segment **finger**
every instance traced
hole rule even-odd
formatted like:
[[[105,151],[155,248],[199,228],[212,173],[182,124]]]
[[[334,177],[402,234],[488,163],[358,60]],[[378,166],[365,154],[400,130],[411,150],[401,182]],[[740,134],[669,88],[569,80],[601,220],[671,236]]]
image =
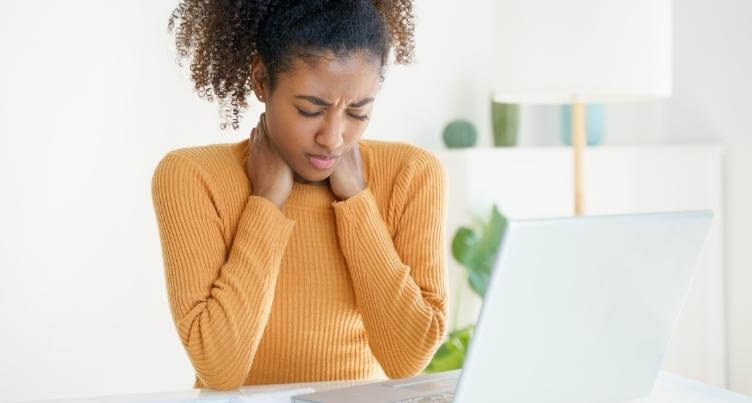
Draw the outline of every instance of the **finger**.
[[[252,140],[252,143],[255,149],[261,149],[265,148],[266,137],[263,130],[254,129]]]
[[[249,140],[249,147],[251,147],[257,141],[256,139],[257,137],[256,128],[253,128],[250,133]]]

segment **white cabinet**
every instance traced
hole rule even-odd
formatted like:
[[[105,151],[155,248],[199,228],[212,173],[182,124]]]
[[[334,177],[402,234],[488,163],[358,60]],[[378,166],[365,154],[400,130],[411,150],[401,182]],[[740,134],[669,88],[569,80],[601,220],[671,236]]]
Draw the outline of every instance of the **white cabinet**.
[[[723,147],[715,145],[662,145],[631,147],[590,147],[584,153],[585,209],[587,215],[631,213],[699,209],[711,209],[715,216],[703,256],[697,270],[683,310],[675,328],[664,363],[664,369],[720,386],[725,386],[726,368],[723,239]],[[494,202],[508,218],[571,216],[573,211],[573,151],[568,147],[479,148],[457,151],[440,151],[436,153],[448,172],[448,197],[447,242],[448,247],[457,228],[470,222],[472,214],[487,218]],[[452,294],[449,317],[452,326],[457,296],[461,299],[456,324],[461,326],[475,321],[481,304],[463,280],[463,269],[450,257],[450,283]]]

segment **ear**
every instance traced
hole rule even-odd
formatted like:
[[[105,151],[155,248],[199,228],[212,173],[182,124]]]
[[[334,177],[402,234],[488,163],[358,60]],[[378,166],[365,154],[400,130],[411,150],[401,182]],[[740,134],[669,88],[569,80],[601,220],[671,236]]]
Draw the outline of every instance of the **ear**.
[[[251,63],[251,80],[253,88],[257,98],[260,102],[265,103],[268,98],[268,86],[269,86],[267,70],[259,55],[253,55]]]

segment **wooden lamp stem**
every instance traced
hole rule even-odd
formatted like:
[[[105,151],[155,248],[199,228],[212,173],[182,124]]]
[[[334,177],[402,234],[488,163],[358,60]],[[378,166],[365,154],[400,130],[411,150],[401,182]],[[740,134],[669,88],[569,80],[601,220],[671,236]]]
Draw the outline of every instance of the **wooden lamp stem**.
[[[575,216],[582,216],[584,213],[584,197],[583,174],[583,156],[585,145],[585,133],[586,129],[585,110],[585,105],[581,102],[574,102],[572,105],[571,121],[572,127],[572,143],[574,150],[574,196]]]

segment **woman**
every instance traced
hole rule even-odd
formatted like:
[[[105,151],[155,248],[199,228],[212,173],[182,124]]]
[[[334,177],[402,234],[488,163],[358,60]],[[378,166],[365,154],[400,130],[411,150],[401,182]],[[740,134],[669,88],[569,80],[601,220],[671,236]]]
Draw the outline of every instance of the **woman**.
[[[178,334],[196,371],[195,387],[231,389],[244,385],[417,375],[428,363],[445,333],[447,291],[444,256],[445,175],[437,159],[427,152],[405,144],[360,140],[369,120],[381,77],[393,43],[398,62],[409,62],[412,48],[412,7],[409,1],[325,0],[284,1],[183,1],[173,13],[169,27],[175,30],[179,55],[192,55],[191,74],[200,95],[230,99],[235,108],[227,119],[236,122],[247,92],[252,91],[266,108],[250,138],[238,143],[185,148],[167,153],[155,170],[152,191],[162,245],[169,301]]]

